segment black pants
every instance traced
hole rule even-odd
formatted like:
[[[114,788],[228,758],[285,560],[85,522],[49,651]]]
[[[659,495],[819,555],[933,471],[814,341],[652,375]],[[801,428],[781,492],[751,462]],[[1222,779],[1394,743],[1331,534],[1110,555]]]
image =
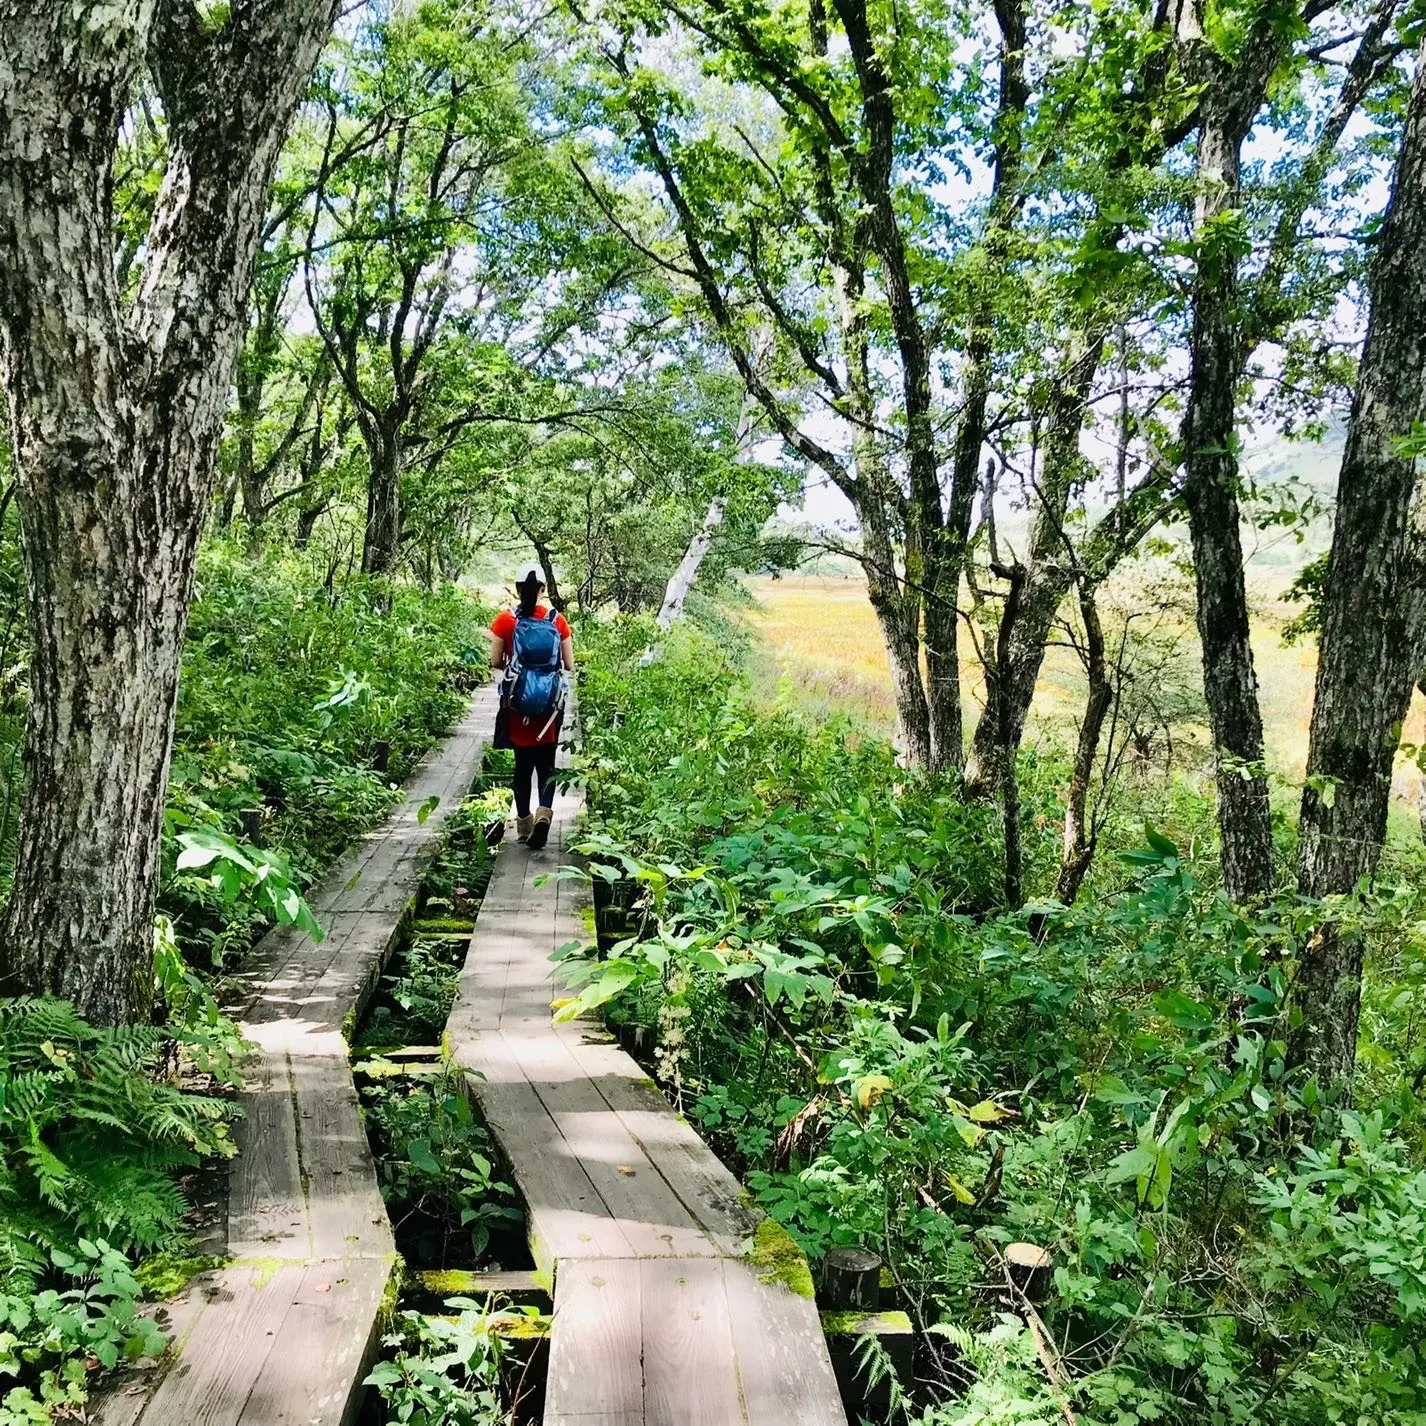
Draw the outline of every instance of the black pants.
[[[515,747],[514,754],[513,790],[517,817],[528,817],[531,813],[531,774],[537,779],[538,806],[552,808],[555,789],[554,773],[558,743],[550,742],[533,747]]]

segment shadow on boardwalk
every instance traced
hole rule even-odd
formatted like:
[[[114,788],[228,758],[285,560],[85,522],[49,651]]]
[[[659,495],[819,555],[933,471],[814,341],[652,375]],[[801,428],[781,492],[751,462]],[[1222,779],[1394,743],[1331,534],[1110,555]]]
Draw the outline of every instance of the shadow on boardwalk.
[[[549,847],[541,854],[514,845],[502,848],[479,915],[447,1034],[448,1051],[461,1067],[525,1199],[532,1252],[542,1273],[553,1279],[553,1315],[544,1426],[846,1426],[804,1259],[789,1238],[748,1204],[739,1183],[598,1024],[552,1024],[552,953],[585,935],[580,884],[552,874],[570,858],[566,846],[579,801],[561,796]]]

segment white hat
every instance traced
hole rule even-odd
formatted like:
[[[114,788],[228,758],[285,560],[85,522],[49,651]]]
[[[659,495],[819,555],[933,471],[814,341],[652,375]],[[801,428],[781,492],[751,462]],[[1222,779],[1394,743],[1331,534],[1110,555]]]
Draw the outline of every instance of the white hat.
[[[533,578],[543,586],[544,576],[539,564],[530,563],[521,567],[515,577],[514,583],[517,587],[523,585]]]

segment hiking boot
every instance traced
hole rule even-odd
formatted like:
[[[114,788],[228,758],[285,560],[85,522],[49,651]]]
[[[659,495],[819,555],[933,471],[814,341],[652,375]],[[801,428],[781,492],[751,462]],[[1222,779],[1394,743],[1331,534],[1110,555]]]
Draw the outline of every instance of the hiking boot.
[[[515,818],[515,823],[518,841],[524,843],[530,840],[535,822],[535,818],[531,816],[525,816]]]
[[[528,836],[528,847],[533,850],[539,850],[545,846],[548,838],[552,817],[552,809],[541,806],[534,815],[534,824]]]

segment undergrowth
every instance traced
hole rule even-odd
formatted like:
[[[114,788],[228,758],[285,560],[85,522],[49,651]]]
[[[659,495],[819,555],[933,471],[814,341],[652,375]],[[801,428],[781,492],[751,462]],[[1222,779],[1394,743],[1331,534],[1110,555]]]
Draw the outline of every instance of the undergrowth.
[[[187,1205],[176,1178],[205,1158],[232,1154],[225,1100],[180,1090],[166,1073],[183,1034],[148,1026],[98,1030],[78,1018],[66,1002],[15,998],[0,1003],[0,1375],[13,1383],[0,1400],[0,1423],[46,1420],[51,1410],[82,1403],[89,1371],[162,1350],[163,1335],[137,1312],[143,1292],[132,1268],[135,1259],[175,1248],[184,1242]]]
[[[915,1409],[940,1426],[1063,1420],[1066,1405],[1085,1426],[1147,1422],[1419,1425],[1426,1417],[1426,1374],[1418,1353],[1426,1307],[1426,1175],[1421,1164],[1419,995],[1426,958],[1418,877],[1381,885],[1350,928],[1370,949],[1357,1108],[1329,1105],[1285,1066],[1286,989],[1314,911],[1289,895],[1248,916],[1217,895],[1214,865],[1170,820],[1103,849],[1093,896],[1068,909],[1041,899],[1010,915],[999,906],[1000,831],[991,811],[962,803],[953,787],[907,776],[884,745],[750,697],[728,652],[686,628],[641,667],[648,628],[618,625],[585,654],[582,694],[592,876],[634,885],[635,928],[602,959],[570,959],[574,1015],[590,1008],[656,1028],[656,1069],[667,1090],[816,1260],[832,1245],[863,1244],[885,1257],[900,1299],[926,1331],[926,1374]],[[1024,1325],[1002,1305],[1000,1249],[1024,1238],[1051,1249],[1057,1267],[1045,1321],[1070,1397],[1062,1402]],[[1053,884],[1060,786],[1055,769],[1028,757],[1021,769],[1028,865],[1041,897]]]

